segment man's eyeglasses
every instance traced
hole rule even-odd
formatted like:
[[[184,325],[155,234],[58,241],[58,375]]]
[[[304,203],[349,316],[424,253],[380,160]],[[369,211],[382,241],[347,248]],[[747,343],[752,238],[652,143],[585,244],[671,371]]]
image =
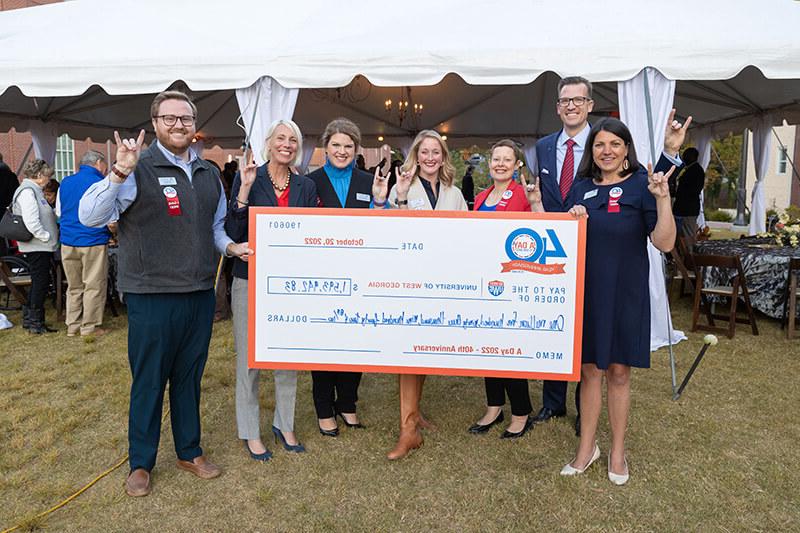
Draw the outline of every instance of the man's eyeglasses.
[[[580,107],[586,104],[586,103],[592,99],[590,98],[579,96],[575,97],[569,98],[561,98],[557,99],[558,106],[563,107],[569,107],[570,100],[576,107]]]
[[[160,115],[153,117],[157,119],[160,118],[166,126],[174,126],[180,119],[181,124],[186,127],[193,125],[195,121],[195,117],[191,115],[187,115],[179,116],[167,114],[168,115]]]

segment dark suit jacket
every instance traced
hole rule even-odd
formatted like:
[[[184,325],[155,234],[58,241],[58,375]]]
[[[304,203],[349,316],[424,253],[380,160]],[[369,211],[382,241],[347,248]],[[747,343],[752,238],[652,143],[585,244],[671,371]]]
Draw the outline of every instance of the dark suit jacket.
[[[704,186],[705,173],[701,165],[695,162],[685,167],[678,180],[673,209],[673,214],[677,216],[695,216],[699,215],[700,207],[700,202],[699,198]]]
[[[235,242],[246,242],[248,238],[248,207],[239,208],[236,200],[241,186],[241,179],[238,172],[234,179],[225,224],[226,233]],[[289,193],[289,207],[317,207],[317,197],[316,188],[313,181],[302,175],[292,174],[290,178]],[[266,164],[258,168],[256,178],[248,197],[248,206],[277,206],[277,198],[267,174],[267,168]],[[247,279],[247,264],[236,257],[233,268],[233,275],[243,279]]]
[[[350,186],[346,197],[345,206],[341,204],[330,180],[323,167],[321,167],[307,176],[313,181],[316,186],[317,193],[319,198],[319,207],[340,208],[338,207],[353,208],[369,208],[371,203],[373,178],[370,174],[357,168],[353,169]],[[366,200],[360,200],[357,195],[365,195],[361,198],[369,198]]]
[[[560,130],[537,141],[535,149],[536,153],[543,206],[547,212],[567,212],[572,205],[566,205],[562,199],[558,183],[557,148],[557,142],[562,130]],[[655,168],[656,172],[667,172],[673,164],[662,154]],[[580,161],[575,161],[575,165],[580,165]]]

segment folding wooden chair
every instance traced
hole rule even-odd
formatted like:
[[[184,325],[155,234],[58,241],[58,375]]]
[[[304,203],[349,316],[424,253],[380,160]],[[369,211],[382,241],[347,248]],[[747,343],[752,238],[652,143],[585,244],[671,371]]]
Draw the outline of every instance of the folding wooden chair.
[[[800,285],[797,280],[800,278],[800,258],[791,258],[788,265],[787,280],[784,296],[784,309],[782,327],[786,326],[786,334],[789,339],[793,338],[797,313],[797,302],[800,295]]]
[[[739,258],[734,256],[724,256],[697,254],[693,256],[696,279],[692,331],[702,330],[723,333],[730,338],[734,338],[736,322],[750,324],[753,335],[758,335],[758,330],[747,287],[744,272]],[[717,268],[726,273],[731,273],[732,285],[715,285],[706,287],[704,281],[707,268]],[[730,300],[730,305],[728,315],[715,313],[707,296],[713,296]],[[744,302],[748,317],[737,317],[737,303],[740,296]],[[708,325],[702,325],[698,324],[701,305],[708,321]],[[728,329],[715,325],[714,319],[728,320]]]
[[[0,288],[4,288],[8,290],[5,301],[5,305],[0,306],[1,310],[17,310],[23,305],[27,303],[27,298],[21,287],[31,286],[31,278],[28,264],[24,259],[14,256],[0,257]],[[11,296],[17,301],[18,305],[14,306],[9,305]]]
[[[676,270],[675,274],[672,278],[673,281],[680,281],[680,287],[679,298],[692,293],[696,280],[692,253],[687,248],[684,237],[679,236],[676,240],[676,245],[671,254]],[[685,291],[688,286],[689,290]]]

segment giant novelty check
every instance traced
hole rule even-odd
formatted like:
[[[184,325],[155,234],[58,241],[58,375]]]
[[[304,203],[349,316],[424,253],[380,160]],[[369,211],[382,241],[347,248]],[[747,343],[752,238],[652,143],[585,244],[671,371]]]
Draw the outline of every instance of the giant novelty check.
[[[579,379],[582,319],[585,223],[565,214],[425,212],[409,211],[276,208],[250,208],[250,245],[256,252],[249,265],[249,365],[254,368],[304,369],[528,378],[575,381]]]

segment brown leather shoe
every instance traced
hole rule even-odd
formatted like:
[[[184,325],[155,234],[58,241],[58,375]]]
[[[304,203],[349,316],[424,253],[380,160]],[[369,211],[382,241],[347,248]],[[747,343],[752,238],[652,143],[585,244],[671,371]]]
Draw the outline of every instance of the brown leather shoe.
[[[135,497],[141,497],[149,495],[151,491],[150,474],[146,469],[139,468],[132,471],[127,478],[125,484],[126,493],[130,496]]]
[[[207,460],[205,456],[201,455],[193,459],[193,461],[177,460],[177,468],[188,471],[203,479],[212,479],[220,476],[222,472],[221,468]]]

